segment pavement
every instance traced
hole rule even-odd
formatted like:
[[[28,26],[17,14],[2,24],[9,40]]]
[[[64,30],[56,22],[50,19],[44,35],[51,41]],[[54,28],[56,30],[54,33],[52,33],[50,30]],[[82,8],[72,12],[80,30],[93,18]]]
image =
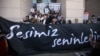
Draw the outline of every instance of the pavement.
[[[82,51],[84,52],[77,52],[65,53],[48,53],[42,54],[32,55],[28,55],[31,56],[87,56],[85,55],[86,51]]]

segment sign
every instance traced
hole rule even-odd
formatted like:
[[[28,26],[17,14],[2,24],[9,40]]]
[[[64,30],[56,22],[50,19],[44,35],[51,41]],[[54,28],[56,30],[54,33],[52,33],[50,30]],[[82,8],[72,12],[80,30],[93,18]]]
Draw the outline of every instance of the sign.
[[[38,25],[27,23],[29,24],[24,23],[20,23],[14,22],[9,21],[1,17],[0,18],[0,29],[2,29],[3,33],[7,33],[6,38],[10,44],[14,51],[15,50],[17,53],[25,55],[30,54],[32,54],[42,52],[52,52],[63,51],[67,50],[65,51],[78,50],[83,50],[89,48],[90,48],[89,39],[89,37],[88,37],[90,33],[92,33],[94,37],[94,40],[98,39],[99,37],[100,39],[100,24],[67,24],[51,25]]]
[[[37,3],[37,10],[41,12],[40,13],[44,14],[44,8],[48,5],[45,3]]]
[[[40,11],[41,14],[46,14],[50,11],[48,10],[52,10],[56,12],[60,12],[61,8],[60,10],[61,6],[61,4],[59,3],[36,3],[37,7],[37,10]],[[32,11],[32,10],[31,9],[31,11]]]
[[[50,3],[49,6],[50,9],[56,11],[54,12],[59,12],[61,7],[61,4],[59,3]]]

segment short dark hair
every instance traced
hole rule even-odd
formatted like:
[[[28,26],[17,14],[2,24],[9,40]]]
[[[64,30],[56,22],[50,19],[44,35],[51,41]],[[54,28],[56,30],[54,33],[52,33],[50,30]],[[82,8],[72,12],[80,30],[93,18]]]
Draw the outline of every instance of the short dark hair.
[[[95,17],[95,15],[92,15],[92,17]]]

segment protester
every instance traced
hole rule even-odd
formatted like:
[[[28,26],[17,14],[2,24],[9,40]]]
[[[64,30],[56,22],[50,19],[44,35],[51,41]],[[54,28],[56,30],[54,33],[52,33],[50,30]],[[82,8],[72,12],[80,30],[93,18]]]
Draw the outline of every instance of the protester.
[[[57,24],[57,19],[55,18],[53,18],[50,24]]]
[[[57,16],[58,21],[60,21],[62,17],[63,17],[61,13],[58,13],[58,18]]]
[[[53,21],[51,20],[55,17],[51,14],[48,14],[47,17],[46,24],[49,24]]]
[[[29,17],[30,16],[26,16],[23,20],[23,22],[30,22]]]
[[[92,15],[91,22],[92,23],[97,23],[97,19],[95,15]]]
[[[41,23],[44,25],[46,25],[47,17],[47,15],[44,15],[41,20]]]
[[[36,24],[50,24],[57,20],[57,22],[56,24],[66,24],[65,19],[63,19],[63,17],[60,11],[60,10],[56,12],[55,11],[54,9],[51,10],[47,5],[44,9],[44,11],[42,11],[44,13],[40,13],[42,12],[36,9],[36,6],[35,8],[31,8],[31,10],[29,14],[29,15],[26,16],[24,20],[23,18],[23,22],[35,23]],[[55,17],[56,19],[56,20],[54,19]],[[41,10],[42,10],[42,9],[41,8]]]
[[[68,19],[67,24],[72,24],[72,22],[73,21],[69,20]]]
[[[96,40],[92,39],[94,38],[92,33],[91,35],[90,33],[89,38],[89,40],[92,47],[92,50],[91,50],[89,55],[87,56],[100,56],[100,37]]]
[[[66,24],[66,22],[63,16],[61,19],[61,20],[58,21],[60,25],[61,24]]]
[[[83,16],[83,23],[87,23],[89,19],[89,12],[85,10]]]
[[[0,31],[0,56],[8,56],[8,47],[7,42],[4,37],[5,37],[5,34],[2,34],[1,29]]]
[[[91,24],[91,20],[89,20],[85,23],[87,24]]]

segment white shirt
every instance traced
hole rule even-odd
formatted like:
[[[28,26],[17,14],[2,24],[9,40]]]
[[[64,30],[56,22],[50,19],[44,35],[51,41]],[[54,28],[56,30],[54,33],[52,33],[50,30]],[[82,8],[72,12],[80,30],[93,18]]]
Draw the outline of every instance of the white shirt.
[[[31,12],[34,13],[35,11],[35,9],[33,8],[31,8]]]
[[[43,20],[43,24],[45,25],[46,24],[46,20]]]
[[[89,13],[87,12],[85,12],[83,16],[83,20],[88,20],[89,18]]]

